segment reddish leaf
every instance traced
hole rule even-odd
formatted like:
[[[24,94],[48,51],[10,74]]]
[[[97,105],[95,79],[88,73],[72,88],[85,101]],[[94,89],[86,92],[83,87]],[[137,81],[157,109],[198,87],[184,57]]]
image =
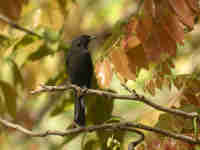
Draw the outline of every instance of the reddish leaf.
[[[142,21],[141,19],[141,26],[138,26],[138,37],[142,40],[140,41],[144,41],[143,44],[144,50],[148,58],[151,60],[157,61],[160,60],[160,55],[163,53],[167,53],[171,56],[174,56],[176,53],[176,44],[175,42],[167,32],[163,29],[161,25],[157,23],[153,23],[151,30],[148,30],[148,26],[146,26],[144,18]],[[148,33],[147,35],[145,34]]]
[[[22,7],[24,3],[27,3],[27,0],[7,0],[5,1],[1,1],[0,12],[4,15],[12,19],[16,19],[15,20],[19,18],[20,16],[20,12],[21,14]]]
[[[158,21],[164,29],[169,35],[175,41],[179,43],[183,44],[184,36],[184,31],[183,27],[180,23],[176,15],[175,15],[171,13],[172,11],[169,5],[168,1],[161,1],[161,3],[159,4],[157,4],[156,11],[156,13],[158,17],[156,20],[158,20]]]
[[[147,68],[148,64],[148,62],[145,56],[144,50],[142,46],[141,45],[134,48],[130,49],[126,52],[126,53],[128,64],[128,66],[131,72],[135,74],[136,74],[137,68]]]
[[[124,38],[122,39],[121,44],[123,49],[127,49],[134,48],[140,44],[140,41],[135,34],[136,29],[138,22],[137,18],[133,17],[129,20],[129,22],[125,27],[125,31],[126,33]]]
[[[182,23],[192,29],[194,24],[194,14],[185,1],[186,0],[168,0],[169,3],[172,8]]]
[[[126,32],[129,34],[133,32],[135,32],[138,22],[137,18],[136,17],[132,17],[129,21],[128,23],[125,27]]]
[[[101,88],[108,88],[110,85],[110,83],[112,79],[112,75],[113,75],[111,66],[110,62],[106,59],[105,58],[103,62],[99,61],[95,64],[95,71],[98,84]]]
[[[136,33],[138,38],[140,39],[141,43],[144,43],[148,38],[151,33],[153,24],[152,19],[152,18],[148,16],[144,16],[144,17],[139,19],[138,25],[136,29]]]
[[[196,13],[199,13],[200,12],[199,1],[200,0],[186,0],[186,1],[191,9]]]
[[[145,1],[144,2],[144,15],[148,16],[155,17],[156,13],[155,15],[155,5],[154,0],[147,0]]]
[[[134,80],[136,76],[135,77],[135,73],[132,72],[129,65],[128,59],[126,53],[126,52],[121,49],[117,49],[119,50],[113,50],[110,56],[112,62],[114,66],[115,71],[119,73],[123,78],[122,80],[127,79],[129,79]]]

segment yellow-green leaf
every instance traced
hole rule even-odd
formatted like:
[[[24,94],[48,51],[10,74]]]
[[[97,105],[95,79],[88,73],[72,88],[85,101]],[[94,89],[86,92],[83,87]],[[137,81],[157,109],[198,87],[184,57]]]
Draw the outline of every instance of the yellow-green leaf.
[[[21,73],[17,65],[14,60],[10,58],[6,58],[5,60],[6,64],[7,62],[8,64],[11,68],[14,78],[14,83],[15,85],[18,84],[22,85],[23,88],[24,85],[23,78]]]
[[[11,116],[15,118],[16,114],[16,107],[17,93],[14,87],[13,87],[7,82],[0,80],[0,86],[2,90],[4,98],[5,98],[6,105],[8,112]]]

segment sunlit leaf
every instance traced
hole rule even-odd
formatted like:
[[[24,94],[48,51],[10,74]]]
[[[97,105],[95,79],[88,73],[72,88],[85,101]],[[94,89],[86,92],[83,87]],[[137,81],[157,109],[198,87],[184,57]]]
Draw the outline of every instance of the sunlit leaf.
[[[48,85],[60,85],[64,83],[67,79],[67,76],[66,71],[62,71],[64,72],[60,72],[56,74],[52,77],[49,79],[48,80],[45,84]]]
[[[1,7],[0,5],[1,14],[2,14],[8,17],[9,18],[14,19],[12,20],[16,20],[19,19],[23,4],[27,1],[23,0],[7,0],[5,1],[1,1]]]
[[[28,58],[28,60],[33,61],[39,60],[42,59],[42,58],[47,56],[53,54],[53,51],[51,49],[50,50],[46,44],[43,44],[43,45],[39,47],[39,49],[31,54]]]
[[[112,78],[112,74],[113,76],[111,65],[109,61],[110,60],[105,59],[104,61],[100,61],[96,62],[95,67],[95,71],[98,84],[101,88],[107,88],[111,85],[110,84]]]
[[[0,90],[0,115],[4,114],[6,111],[6,106],[4,101],[3,96],[2,90]]]
[[[57,105],[54,109],[51,114],[51,116],[55,116],[60,114],[65,111],[67,111],[72,108],[73,103],[74,99],[73,98],[69,98],[67,99],[63,99],[62,102],[61,102],[58,104]]]
[[[194,130],[194,134],[197,140],[198,138],[198,129],[199,131],[198,124],[197,120],[198,122],[197,118],[193,118],[193,122]]]
[[[30,44],[31,44],[37,40],[38,40],[38,37],[28,34],[27,34],[14,46],[13,50],[17,50],[26,46]]]
[[[12,86],[8,83],[4,81],[0,80],[0,86],[2,90],[5,100],[8,111],[8,112],[11,116],[15,118],[16,114],[16,109],[17,105],[16,103],[17,97],[17,93],[14,87]]]
[[[23,88],[24,84],[23,78],[18,66],[17,65],[14,60],[10,58],[6,58],[5,60],[6,64],[7,62],[10,67],[11,67],[12,73],[14,77],[14,83],[15,85],[18,84],[22,85]]]
[[[60,39],[61,33],[60,32],[56,32],[55,30],[48,28],[46,28],[43,34],[44,38],[45,39],[50,40],[48,41],[54,42],[58,41]]]
[[[10,38],[4,35],[0,34],[0,50],[2,48],[3,49],[8,48],[12,43]]]
[[[200,150],[200,146],[199,145],[195,145],[195,150]]]

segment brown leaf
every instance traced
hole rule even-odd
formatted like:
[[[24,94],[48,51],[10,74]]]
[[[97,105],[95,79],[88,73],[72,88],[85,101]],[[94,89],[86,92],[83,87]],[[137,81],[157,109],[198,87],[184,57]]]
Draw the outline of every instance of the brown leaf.
[[[145,40],[143,44],[144,50],[146,54],[148,59],[155,61],[157,61],[161,60],[160,58],[161,54],[168,54],[170,56],[175,56],[176,52],[176,44],[175,42],[168,33],[165,32],[165,31],[160,24],[156,23],[154,23],[151,30],[152,31],[147,31],[152,33],[150,35],[149,33],[148,39]]]
[[[121,40],[121,44],[123,48],[123,49],[127,49],[134,48],[140,44],[141,43],[139,39],[138,38],[135,33],[136,33],[136,28],[138,23],[138,19],[136,17],[132,17],[129,21],[129,22],[125,27],[125,33],[126,31],[125,37]]]
[[[144,43],[148,38],[151,33],[153,24],[152,19],[152,17],[148,16],[144,16],[140,18],[138,24],[138,25],[136,29],[136,33],[138,38],[140,39],[141,43]]]
[[[95,71],[98,84],[101,88],[108,88],[110,85],[112,78],[113,75],[111,65],[109,61],[107,60],[109,59],[104,59],[103,62],[99,61],[95,64]]]
[[[135,73],[132,72],[129,65],[128,59],[126,53],[123,49],[119,49],[117,50],[113,50],[110,55],[111,61],[114,66],[114,70],[120,74],[123,78],[123,80],[130,79],[130,80],[134,80],[136,76]]]
[[[144,2],[144,15],[147,16],[155,17],[156,13],[155,15],[156,12],[155,11],[155,5],[154,0],[147,0],[145,1]]]
[[[199,13],[200,12],[199,1],[200,0],[185,0],[188,4],[188,5],[195,13]]]
[[[170,36],[164,30],[161,25],[156,22],[153,22],[152,18],[149,16],[144,16],[144,17],[140,19],[136,30],[138,38],[140,39],[144,48],[145,54],[149,60],[149,61],[154,60],[152,61],[156,61],[160,60],[160,57],[161,53],[166,52],[164,53],[168,52],[171,56],[171,54],[174,55],[175,53],[176,48],[176,44]]]
[[[163,28],[169,35],[173,40],[181,44],[183,44],[184,36],[184,31],[183,27],[180,23],[177,16],[171,13],[172,11],[172,10],[169,5],[168,1],[163,1],[159,4],[157,4],[156,11],[156,13],[158,17],[156,20],[160,23]]]
[[[194,19],[196,14],[192,10],[192,8],[197,10],[198,6],[197,2],[192,3],[185,0],[150,0],[144,1],[143,8],[143,13],[140,17],[136,29],[136,34],[142,44],[144,48],[145,53],[149,61],[159,61],[164,60],[160,58],[162,53],[166,57],[175,56],[176,52],[176,44],[178,43],[183,44],[184,36],[184,28],[183,24],[192,29],[194,24]],[[169,54],[167,55],[164,54]]]
[[[22,9],[22,5],[26,2],[28,1],[25,0],[8,0],[4,1],[1,1],[0,9],[0,13],[1,13],[11,19],[17,20],[20,16],[21,11]]]
[[[189,27],[191,29],[193,28],[194,22],[194,17],[195,17],[193,12],[192,11],[189,7],[185,0],[168,0],[169,3],[172,8],[178,17],[181,22],[185,25]]]
[[[137,68],[147,68],[148,66],[148,62],[145,56],[144,50],[142,46],[143,45],[140,45],[134,48],[130,49],[128,49],[128,51],[126,53],[127,60],[128,62],[128,66],[131,72],[135,74],[136,74]]]
[[[178,75],[174,81],[175,86],[178,88],[183,88],[184,86],[183,96],[184,94],[184,96],[181,101],[182,105],[191,104],[192,104],[199,107],[200,105],[200,81],[196,79],[190,75],[179,75],[179,77]]]

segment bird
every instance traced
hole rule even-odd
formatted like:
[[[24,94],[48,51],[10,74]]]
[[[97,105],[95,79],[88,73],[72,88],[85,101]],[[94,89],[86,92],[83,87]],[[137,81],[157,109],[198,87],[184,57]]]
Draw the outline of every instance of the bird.
[[[68,51],[67,56],[66,62],[67,70],[70,82],[73,84],[80,86],[82,88],[90,88],[93,74],[93,66],[92,62],[91,55],[88,49],[88,44],[89,46],[90,41],[96,38],[95,36],[85,35],[81,35],[72,40],[71,46]],[[84,127],[86,123],[85,110],[84,96],[77,92],[75,92],[75,96],[74,115],[74,120],[75,124],[81,127]]]

